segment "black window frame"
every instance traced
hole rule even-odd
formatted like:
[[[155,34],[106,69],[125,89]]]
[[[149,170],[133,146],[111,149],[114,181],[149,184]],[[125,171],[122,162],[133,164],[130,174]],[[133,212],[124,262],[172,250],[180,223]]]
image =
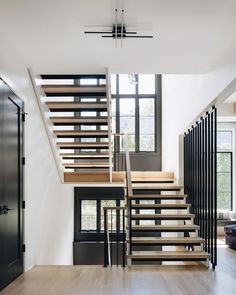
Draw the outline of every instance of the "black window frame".
[[[161,79],[161,75],[155,75],[155,94],[139,94],[138,89],[138,82],[135,86],[135,94],[119,94],[119,74],[117,74],[115,79],[116,83],[116,94],[112,94],[112,99],[116,99],[116,110],[115,114],[116,120],[116,130],[112,130],[120,134],[120,100],[132,98],[135,99],[135,150],[129,153],[153,153],[161,155]],[[154,150],[150,151],[146,151],[140,150],[140,124],[139,103],[139,99],[154,99]],[[136,81],[139,82],[139,75],[135,74]],[[120,144],[118,147],[118,151],[120,151]],[[160,128],[157,128],[158,125]]]

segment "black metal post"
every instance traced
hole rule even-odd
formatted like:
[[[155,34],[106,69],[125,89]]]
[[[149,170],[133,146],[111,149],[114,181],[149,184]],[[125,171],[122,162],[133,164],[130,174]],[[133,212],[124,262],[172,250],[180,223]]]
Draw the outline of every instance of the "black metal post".
[[[107,267],[108,263],[108,251],[107,236],[107,210],[104,210],[104,267]]]

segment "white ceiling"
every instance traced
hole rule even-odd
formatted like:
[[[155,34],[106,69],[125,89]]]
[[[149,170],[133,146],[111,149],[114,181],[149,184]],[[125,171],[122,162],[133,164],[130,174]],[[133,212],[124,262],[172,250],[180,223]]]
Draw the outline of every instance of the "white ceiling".
[[[97,35],[84,35],[85,25],[95,24],[102,25],[114,23],[114,11],[117,0],[0,0],[0,53],[6,56],[9,50],[14,51],[16,56],[24,62],[27,67],[32,67],[36,73],[68,73],[97,72],[102,71],[105,66],[109,66],[112,72],[131,73],[181,73],[198,74],[207,72],[236,62],[236,0],[228,0],[122,0],[118,1],[118,6],[125,9],[125,21],[127,25],[135,25],[140,34],[153,34],[155,39],[129,39],[124,41],[123,48],[115,48],[115,40],[103,39]]]

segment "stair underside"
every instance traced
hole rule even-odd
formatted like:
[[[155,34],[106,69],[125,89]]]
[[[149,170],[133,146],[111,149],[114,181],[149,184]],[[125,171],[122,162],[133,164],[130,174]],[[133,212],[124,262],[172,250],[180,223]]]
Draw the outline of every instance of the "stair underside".
[[[41,77],[43,79],[51,80],[49,79],[57,80],[70,79],[74,80],[81,79],[106,79],[106,75],[104,74],[42,74]]]
[[[165,190],[174,191],[183,189],[183,186],[181,185],[169,183],[160,183],[152,184],[145,183],[147,184],[139,183],[134,183],[132,184],[133,190]]]
[[[63,163],[63,166],[66,168],[70,168],[74,169],[79,168],[109,168],[110,166],[108,162],[99,163],[95,162],[91,162],[87,163]]]
[[[128,255],[127,257],[128,259],[145,260],[158,260],[156,259],[165,260],[176,260],[178,259],[183,260],[187,260],[192,259],[190,260],[209,259],[211,255],[207,253],[202,251],[133,251],[132,254]]]
[[[157,219],[164,220],[185,220],[190,219],[194,217],[194,214],[132,214],[131,217],[132,219],[141,220],[153,220]]]

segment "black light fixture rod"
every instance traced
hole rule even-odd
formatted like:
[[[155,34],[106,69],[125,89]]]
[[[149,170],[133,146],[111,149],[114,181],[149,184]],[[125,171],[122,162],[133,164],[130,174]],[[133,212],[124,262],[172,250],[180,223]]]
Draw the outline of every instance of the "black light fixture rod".
[[[121,48],[123,44],[124,34],[124,9],[122,9],[121,24]]]
[[[118,18],[118,11],[119,10],[115,9],[115,47],[117,47],[117,32]]]
[[[110,34],[113,32],[109,31],[84,31],[85,34]],[[130,34],[135,35],[138,33],[136,32],[127,32],[124,34]]]

